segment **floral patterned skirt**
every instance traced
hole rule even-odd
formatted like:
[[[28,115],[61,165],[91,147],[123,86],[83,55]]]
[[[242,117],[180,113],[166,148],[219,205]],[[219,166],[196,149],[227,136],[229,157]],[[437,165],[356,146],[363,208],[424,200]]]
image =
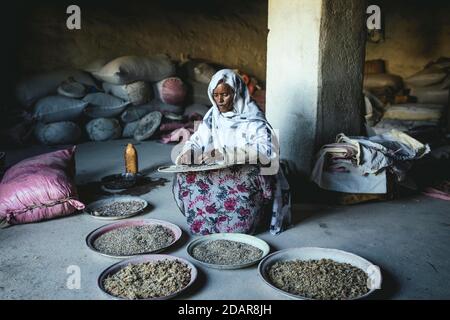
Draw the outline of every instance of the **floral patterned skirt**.
[[[182,213],[186,216],[189,227],[192,234],[204,235],[214,233],[254,233],[259,223],[263,221],[263,217],[266,209],[273,199],[275,181],[274,176],[263,176],[259,174],[259,166],[249,165],[238,165],[229,168],[217,170],[185,173],[178,173],[174,179],[173,192],[176,202]]]

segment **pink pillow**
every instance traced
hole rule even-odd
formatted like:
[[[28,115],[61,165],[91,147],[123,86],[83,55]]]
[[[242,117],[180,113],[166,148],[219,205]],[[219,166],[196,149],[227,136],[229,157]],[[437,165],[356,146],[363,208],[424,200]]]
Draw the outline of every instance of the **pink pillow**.
[[[41,221],[61,216],[69,215],[77,210],[84,209],[84,204],[78,201],[76,187],[74,182],[75,170],[75,163],[74,159],[75,147],[72,148],[53,152],[26,159],[11,167],[5,174],[0,184],[0,224],[9,225]]]

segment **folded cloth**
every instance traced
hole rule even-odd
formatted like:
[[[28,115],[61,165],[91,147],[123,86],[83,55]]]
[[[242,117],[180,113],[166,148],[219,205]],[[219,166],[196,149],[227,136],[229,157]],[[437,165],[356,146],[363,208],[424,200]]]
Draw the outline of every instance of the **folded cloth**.
[[[393,166],[399,161],[405,161],[418,159],[430,152],[429,146],[421,143],[403,132],[393,129],[390,132],[370,137],[347,137],[343,134],[338,135],[337,142],[344,142],[353,144],[358,143],[360,146],[361,151],[358,163],[363,167],[364,173],[376,173],[381,170],[388,167]]]
[[[173,131],[180,128],[195,128],[195,120],[188,119],[190,120],[180,121],[173,121],[162,123],[159,128],[159,131],[163,132],[168,131]]]
[[[354,165],[353,163],[343,162],[336,163],[331,167],[325,166],[325,161],[326,153],[322,151],[314,167],[311,178],[317,185],[323,189],[334,191],[352,193],[383,194],[387,192],[386,185],[386,173],[384,170],[378,174],[365,174],[361,166]]]
[[[430,151],[429,146],[423,144],[404,133],[393,130],[385,134],[369,137],[348,137],[343,134],[337,136],[335,144],[325,145],[319,152],[311,177],[313,181],[323,189],[349,193],[386,193],[386,169],[389,169],[396,174],[399,181],[404,180],[406,171],[410,168],[410,160],[419,159]],[[344,157],[342,152],[345,148],[346,144],[349,151]]]

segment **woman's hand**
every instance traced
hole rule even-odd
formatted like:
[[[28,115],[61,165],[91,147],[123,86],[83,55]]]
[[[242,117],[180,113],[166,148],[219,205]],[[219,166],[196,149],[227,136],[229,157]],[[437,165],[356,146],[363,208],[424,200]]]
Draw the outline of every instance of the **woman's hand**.
[[[188,150],[181,155],[178,159],[176,163],[178,165],[185,165],[198,164],[196,165],[205,164],[209,164],[224,160],[224,156],[223,155],[219,150],[215,149],[208,152],[206,152],[196,155],[198,156],[194,158],[194,163],[191,162],[191,150]]]

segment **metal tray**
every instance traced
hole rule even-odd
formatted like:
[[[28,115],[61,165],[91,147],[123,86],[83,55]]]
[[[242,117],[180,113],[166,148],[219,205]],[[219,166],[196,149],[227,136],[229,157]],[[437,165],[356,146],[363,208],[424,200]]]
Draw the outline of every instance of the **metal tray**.
[[[111,196],[113,197],[104,198],[89,204],[84,210],[88,215],[96,219],[101,220],[108,220],[106,221],[125,219],[130,217],[135,216],[143,212],[148,205],[147,201],[139,197],[133,196]],[[144,205],[142,209],[137,211],[131,212],[129,214],[120,216],[97,216],[91,213],[97,208],[119,201],[136,201],[140,202]]]
[[[152,219],[142,219],[140,220],[130,220],[113,223],[106,225],[96,229],[87,235],[86,239],[86,243],[89,248],[93,251],[101,255],[112,258],[121,259],[129,258],[153,253],[157,253],[162,251],[172,246],[175,242],[179,240],[182,234],[181,229],[176,225],[162,220]],[[171,230],[174,234],[174,240],[169,244],[165,247],[153,251],[141,253],[133,255],[123,256],[118,256],[106,254],[99,251],[95,248],[94,243],[97,238],[102,235],[113,230],[118,229],[122,227],[133,226],[142,226],[145,225],[161,225]]]
[[[278,251],[267,256],[261,261],[258,267],[259,276],[268,286],[282,294],[294,299],[313,300],[309,298],[284,291],[274,286],[271,282],[268,276],[268,269],[275,263],[280,261],[295,260],[299,260],[306,261],[311,260],[330,259],[340,263],[347,263],[364,271],[368,274],[369,280],[371,287],[369,292],[359,297],[352,299],[354,300],[366,298],[374,292],[377,288],[381,288],[382,278],[379,267],[378,267],[367,260],[355,254],[340,250],[327,248],[309,247],[302,247],[298,248],[294,248]]]
[[[187,248],[187,252],[192,259],[201,264],[207,267],[217,269],[239,269],[247,267],[253,265],[257,263],[266,256],[267,256],[270,251],[269,245],[264,241],[256,237],[250,235],[237,233],[219,233],[203,236],[190,242]],[[192,254],[193,249],[197,246],[207,241],[213,241],[215,240],[226,240],[244,243],[255,247],[263,251],[263,253],[261,257],[255,260],[251,261],[247,263],[235,265],[230,265],[212,264],[201,261],[195,258]]]
[[[223,169],[231,166],[233,165],[227,164],[218,164],[214,163],[214,164],[192,165],[175,165],[159,167],[157,172],[170,173],[178,173],[193,172],[206,171]]]
[[[170,299],[180,294],[188,289],[195,281],[197,277],[198,272],[196,268],[193,264],[186,260],[181,258],[169,255],[163,255],[160,254],[156,255],[147,255],[136,257],[122,261],[110,266],[102,272],[98,278],[97,282],[99,289],[110,298],[118,300],[127,300],[127,299],[111,295],[111,294],[106,291],[103,284],[105,279],[110,275],[114,274],[118,272],[130,264],[138,264],[148,262],[154,262],[162,260],[177,260],[188,265],[191,271],[191,279],[187,286],[176,292],[170,295],[161,297],[144,299],[138,299],[141,300],[165,300]]]

